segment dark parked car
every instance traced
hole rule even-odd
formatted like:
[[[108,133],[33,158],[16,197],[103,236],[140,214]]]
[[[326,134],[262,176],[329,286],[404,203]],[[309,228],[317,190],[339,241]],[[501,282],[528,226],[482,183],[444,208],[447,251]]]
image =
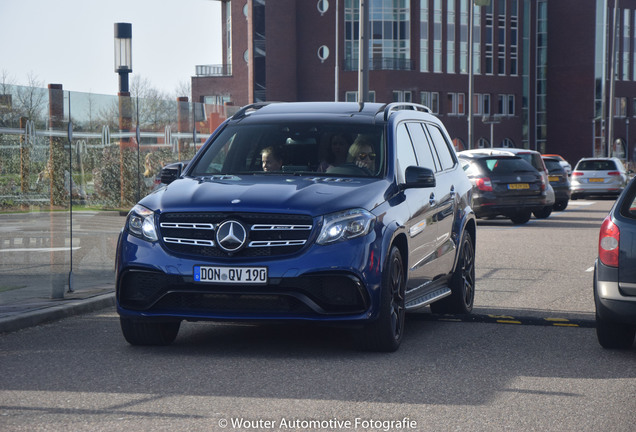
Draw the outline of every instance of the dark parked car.
[[[596,330],[599,343],[606,348],[613,348],[624,349],[632,346],[636,332],[636,249],[635,245],[636,237],[636,180],[633,179],[617,200],[602,224],[599,237],[598,256],[595,264],[594,279],[594,296],[596,308]]]
[[[176,338],[181,321],[218,320],[280,320],[353,325],[364,348],[389,352],[398,349],[404,333],[405,312],[430,305],[434,313],[470,313],[473,307],[475,283],[475,217],[471,208],[471,185],[458,162],[450,137],[441,122],[425,107],[416,104],[322,103],[264,103],[245,106],[220,126],[175,181],[142,199],[130,212],[118,242],[116,265],[116,299],[123,335],[130,344],[168,345]],[[328,151],[345,146],[344,159],[328,156]]]
[[[541,174],[525,160],[518,156],[503,154],[498,152],[474,151],[462,151],[458,155],[465,171],[473,186],[473,208],[477,217],[486,218],[501,215],[510,218],[513,223],[520,224],[528,222],[533,211],[542,209],[545,205],[546,199],[546,184]]]
[[[553,206],[553,210],[561,211],[566,209],[571,195],[569,177],[561,162],[561,159],[554,157],[548,157],[544,156],[543,159],[545,165],[548,170],[549,177],[549,181],[555,193],[555,202]]]

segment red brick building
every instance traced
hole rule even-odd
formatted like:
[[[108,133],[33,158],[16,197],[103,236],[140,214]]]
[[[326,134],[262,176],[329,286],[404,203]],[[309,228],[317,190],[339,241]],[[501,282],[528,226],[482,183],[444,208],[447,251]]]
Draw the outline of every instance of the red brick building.
[[[613,155],[625,158],[634,148],[636,121],[628,122],[636,113],[636,0],[618,0],[617,25],[613,26],[615,0],[492,0],[473,9],[473,130],[471,147],[510,146],[536,149],[545,153],[560,153],[574,164],[580,157],[608,154],[606,142],[614,142]],[[223,65],[197,66],[197,74],[192,80],[194,102],[240,105],[260,101],[357,100],[358,76],[359,0],[222,0]],[[458,148],[468,148],[469,51],[470,5],[484,2],[472,0],[366,0],[369,11],[369,99],[379,102],[410,101],[427,105],[443,119]],[[612,33],[616,37],[614,79],[610,80]],[[606,122],[611,114],[614,122]]]

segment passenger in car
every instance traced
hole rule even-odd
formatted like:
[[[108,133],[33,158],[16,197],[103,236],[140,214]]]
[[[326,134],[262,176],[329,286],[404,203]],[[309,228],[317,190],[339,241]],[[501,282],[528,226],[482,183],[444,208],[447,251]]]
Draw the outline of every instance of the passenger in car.
[[[338,133],[331,136],[324,159],[320,164],[317,170],[319,172],[326,172],[328,168],[342,165],[347,162],[348,151],[351,144],[351,140],[349,136],[343,133]]]
[[[359,135],[349,149],[347,160],[347,162],[352,163],[361,168],[365,168],[371,173],[375,173],[375,161],[376,155],[371,141],[369,137],[363,135]]]
[[[283,159],[281,150],[276,147],[269,146],[265,148],[261,151],[262,165],[262,169],[267,172],[272,171],[281,171],[283,163]]]

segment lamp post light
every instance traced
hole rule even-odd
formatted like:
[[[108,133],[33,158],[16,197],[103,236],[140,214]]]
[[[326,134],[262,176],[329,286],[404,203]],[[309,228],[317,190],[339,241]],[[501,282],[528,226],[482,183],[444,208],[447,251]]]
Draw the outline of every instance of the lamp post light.
[[[115,72],[119,74],[119,92],[129,92],[129,87],[128,74],[132,72],[132,24],[128,23],[115,23],[114,28],[114,50],[115,56],[114,60],[115,68]]]

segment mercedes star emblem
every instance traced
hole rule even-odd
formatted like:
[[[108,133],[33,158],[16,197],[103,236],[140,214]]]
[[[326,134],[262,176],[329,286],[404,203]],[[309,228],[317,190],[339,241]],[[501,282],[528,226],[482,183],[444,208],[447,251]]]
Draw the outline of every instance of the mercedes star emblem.
[[[223,250],[229,253],[235,252],[241,249],[247,241],[247,234],[246,230],[241,223],[233,220],[229,220],[220,224],[216,232],[216,240],[219,247]]]

